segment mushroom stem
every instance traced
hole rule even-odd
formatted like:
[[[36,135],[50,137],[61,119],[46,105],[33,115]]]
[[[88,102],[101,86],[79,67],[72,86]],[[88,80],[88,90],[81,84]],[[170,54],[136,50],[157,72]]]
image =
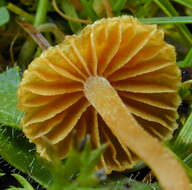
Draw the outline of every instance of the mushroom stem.
[[[190,183],[184,169],[171,151],[160,143],[157,139],[153,137],[149,134],[139,125],[121,99],[115,90],[105,78],[95,76],[97,77],[89,77],[85,83],[84,87],[84,91],[85,95],[88,100],[101,116],[108,126],[112,132],[122,143],[128,147],[149,165],[157,177],[160,182],[162,186],[165,190],[190,190]]]

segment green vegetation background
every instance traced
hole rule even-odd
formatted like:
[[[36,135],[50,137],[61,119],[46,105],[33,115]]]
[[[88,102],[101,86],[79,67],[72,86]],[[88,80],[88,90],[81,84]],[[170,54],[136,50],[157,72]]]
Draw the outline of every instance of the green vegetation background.
[[[11,172],[20,184],[20,187],[8,187],[11,183],[6,185],[8,190],[32,190],[35,188],[42,189],[44,188],[57,190],[90,190],[94,189],[101,190],[122,190],[126,189],[133,190],[157,190],[161,189],[144,163],[137,165],[131,170],[106,176],[103,171],[95,172],[93,170],[106,146],[104,145],[98,150],[92,150],[89,141],[89,135],[81,145],[77,145],[74,139],[74,144],[67,159],[63,161],[59,161],[53,148],[48,141],[45,145],[50,151],[50,155],[53,155],[52,162],[48,162],[39,158],[36,154],[34,145],[29,143],[22,133],[20,122],[23,114],[17,108],[17,99],[16,92],[23,73],[30,61],[41,53],[41,49],[38,45],[42,38],[34,37],[31,26],[41,32],[51,45],[55,45],[63,40],[65,35],[77,33],[87,24],[108,16],[132,15],[137,17],[142,23],[157,24],[164,30],[166,40],[175,46],[177,51],[177,62],[183,74],[183,83],[180,92],[183,102],[179,109],[180,117],[178,121],[180,127],[176,132],[173,139],[165,144],[174,151],[183,164],[192,181],[192,113],[191,115],[192,91],[191,83],[192,75],[192,0],[101,0],[59,0],[55,1],[47,0],[20,0],[16,1],[12,0],[0,0],[0,155],[1,157],[0,168],[3,168],[3,164],[7,164],[6,160],[11,166],[15,167],[17,172],[22,172],[21,175],[15,174],[15,169]],[[10,176],[2,171],[0,174],[1,178],[9,178]],[[27,176],[33,179],[30,184],[23,176]],[[24,27],[23,20],[30,25]],[[38,187],[36,183],[41,184]]]

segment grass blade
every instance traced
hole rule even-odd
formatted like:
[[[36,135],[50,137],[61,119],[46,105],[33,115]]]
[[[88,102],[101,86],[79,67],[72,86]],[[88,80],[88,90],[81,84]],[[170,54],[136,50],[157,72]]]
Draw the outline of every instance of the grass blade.
[[[7,8],[11,11],[20,16],[24,18],[28,21],[33,23],[34,21],[34,16],[28,13],[17,6],[11,3],[8,3]]]
[[[154,0],[154,1],[162,10],[166,15],[170,17],[179,16],[178,12],[175,9],[172,5],[169,0]],[[186,38],[184,38],[186,42],[191,43],[189,44],[191,47],[192,43],[192,35],[187,27],[183,24],[176,24],[177,27],[181,35],[182,35]]]
[[[116,1],[116,2],[113,7],[113,12],[116,14],[114,15],[119,15],[121,10],[122,10],[127,0],[120,0]]]
[[[72,3],[68,0],[64,1],[61,1],[61,7],[63,11],[64,11],[66,15],[71,17],[74,18],[78,18],[78,16],[76,12],[75,8]],[[76,33],[82,29],[81,24],[76,22],[70,21],[68,21],[71,29],[74,33]]]
[[[139,18],[140,21],[146,24],[175,24],[184,23],[182,24],[187,23],[192,23],[192,16],[178,16],[174,17],[160,17],[144,18]]]
[[[28,63],[30,62],[31,58],[32,58],[37,46],[35,42],[30,38],[23,44],[23,45],[20,52],[18,59],[19,65],[21,65],[21,68],[24,69],[25,69]],[[34,23],[32,24],[36,27],[42,24],[44,24],[47,18],[47,14],[49,6],[49,1],[47,0],[40,0],[38,1],[37,10],[35,16]]]
[[[190,0],[173,0],[176,2],[187,7],[192,9],[192,1]]]
[[[34,189],[31,185],[23,176],[16,174],[12,174],[12,176],[14,176],[17,180],[24,188],[26,190],[34,190]]]
[[[83,6],[84,10],[89,18],[93,21],[95,21],[99,19],[99,18],[93,9],[90,3],[91,2],[89,2],[86,0],[80,0]]]

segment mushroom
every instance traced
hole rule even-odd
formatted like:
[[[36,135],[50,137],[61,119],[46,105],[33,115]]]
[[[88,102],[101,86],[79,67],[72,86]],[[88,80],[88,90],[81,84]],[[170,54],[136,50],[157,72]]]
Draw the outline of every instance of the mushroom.
[[[90,134],[93,147],[96,148],[106,141],[109,145],[98,164],[97,169],[104,168],[107,174],[114,170],[119,172],[132,167],[142,159],[150,166],[165,190],[189,190],[189,180],[183,168],[173,154],[159,142],[169,139],[177,126],[176,122],[177,116],[177,108],[180,103],[180,99],[177,91],[181,83],[180,71],[175,62],[176,56],[174,47],[168,44],[164,41],[164,35],[162,30],[158,30],[156,25],[148,25],[140,23],[137,19],[127,16],[122,17],[103,19],[85,27],[78,35],[67,36],[62,43],[43,52],[41,56],[33,60],[25,72],[18,91],[19,103],[19,107],[25,114],[22,124],[24,133],[28,137],[30,141],[36,144],[37,150],[43,157],[49,159],[41,137],[46,137],[59,151],[59,157],[62,159],[66,157],[72,140],[72,133],[75,132],[78,140],[82,140],[86,134]]]

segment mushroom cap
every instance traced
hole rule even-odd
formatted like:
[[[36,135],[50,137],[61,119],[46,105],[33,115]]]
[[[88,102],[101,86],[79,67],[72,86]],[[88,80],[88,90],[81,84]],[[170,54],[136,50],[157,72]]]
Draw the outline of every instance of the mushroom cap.
[[[112,133],[101,117],[85,97],[84,90],[84,85],[87,79],[91,76],[100,76],[106,78],[118,93],[122,100],[138,123],[153,136],[161,141],[169,139],[177,126],[176,121],[178,116],[177,111],[180,100],[178,93],[178,89],[181,84],[181,76],[180,71],[175,63],[176,59],[175,48],[164,41],[164,34],[162,30],[158,30],[156,25],[148,25],[140,23],[137,19],[127,16],[103,19],[85,27],[78,35],[67,36],[62,43],[50,48],[42,53],[40,57],[34,59],[25,72],[18,91],[19,107],[25,114],[22,123],[24,133],[28,137],[30,141],[36,144],[37,151],[42,156],[48,159],[47,153],[42,141],[42,136],[48,138],[53,145],[59,150],[59,157],[62,159],[66,157],[72,140],[72,133],[76,134],[78,140],[80,141],[84,138],[86,134],[90,134],[92,146],[96,148],[107,142],[109,144],[100,161],[97,168],[104,168],[108,174],[113,170],[120,171],[133,167],[140,159]]]

